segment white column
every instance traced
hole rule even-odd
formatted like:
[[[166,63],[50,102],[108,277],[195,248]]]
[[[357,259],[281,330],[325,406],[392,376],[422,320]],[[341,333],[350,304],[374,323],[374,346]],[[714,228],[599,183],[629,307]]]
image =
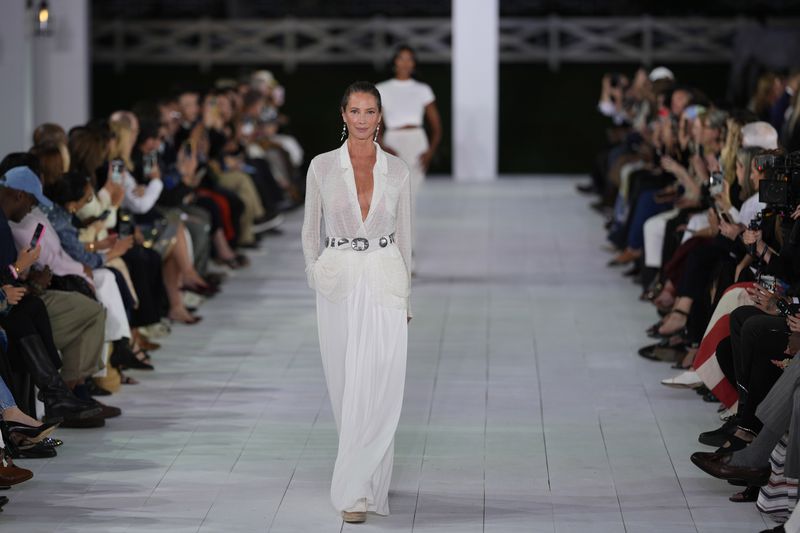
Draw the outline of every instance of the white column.
[[[26,10],[26,2],[20,0],[4,1],[0,15],[0,115],[2,122],[0,126],[0,158],[13,151],[23,151],[29,148],[33,125],[33,104],[31,54],[31,44],[32,14]]]
[[[499,0],[452,0],[452,10],[453,126],[454,178],[459,181],[489,181],[497,179],[498,167],[497,161],[498,125],[498,58]]]
[[[90,17],[88,0],[61,0],[48,2],[51,15],[51,36],[33,38],[35,95],[34,102],[34,121],[36,125],[46,122],[54,122],[68,129],[76,125],[85,123],[90,117]]]

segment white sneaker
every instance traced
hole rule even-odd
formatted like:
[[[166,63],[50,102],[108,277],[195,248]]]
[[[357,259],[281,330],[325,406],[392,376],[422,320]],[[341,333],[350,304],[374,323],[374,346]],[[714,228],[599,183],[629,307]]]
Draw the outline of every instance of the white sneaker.
[[[666,386],[676,388],[689,388],[693,389],[698,388],[704,384],[696,372],[690,370],[682,373],[675,377],[662,380],[661,383]]]
[[[253,223],[252,226],[252,231],[257,234],[265,232],[278,227],[284,222],[284,216],[278,213],[269,219],[263,219]]]

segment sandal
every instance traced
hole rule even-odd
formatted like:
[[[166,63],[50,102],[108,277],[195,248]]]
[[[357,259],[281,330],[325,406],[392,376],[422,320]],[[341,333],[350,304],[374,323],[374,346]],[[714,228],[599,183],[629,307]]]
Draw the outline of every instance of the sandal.
[[[171,318],[172,321],[187,325],[192,325],[196,324],[202,320],[202,317],[194,315],[191,318],[187,319]]]
[[[663,323],[660,319],[659,321],[650,326],[646,331],[648,337],[656,339],[660,338],[658,331]]]
[[[683,325],[677,329],[673,331],[667,332],[661,332],[659,327],[658,335],[662,338],[666,338],[671,337],[675,335],[680,335],[686,331],[686,321],[688,321],[689,313],[678,309],[672,309],[665,317],[664,323],[662,326],[666,323],[666,318],[671,315],[674,314],[682,315],[686,320]]]
[[[132,344],[134,348],[138,347],[147,351],[153,351],[158,350],[162,346],[159,344],[151,341],[146,337],[138,332],[133,335]]]
[[[693,346],[687,350],[685,357],[681,361],[674,364],[671,368],[678,370],[688,370],[693,368],[693,363],[696,356],[697,351],[697,347]]]
[[[147,350],[138,346],[136,343],[131,345],[131,349],[136,359],[143,363],[152,364],[151,358]],[[140,357],[140,353],[142,356],[144,357]]]
[[[749,486],[742,491],[729,497],[729,501],[736,503],[753,502],[757,501],[760,490],[760,487]]]
[[[657,281],[647,289],[640,295],[640,301],[652,301],[660,294],[663,289],[663,284]]]
[[[226,267],[232,270],[236,270],[242,268],[242,266],[238,260],[236,256],[232,258],[228,259],[222,259],[218,258],[214,259],[214,262],[219,265]]]
[[[130,385],[134,385],[139,384],[139,381],[129,376],[124,375],[120,375],[120,380],[121,384]]]
[[[110,365],[119,371],[127,369],[154,370],[153,365],[143,360],[138,358],[130,348],[122,350],[116,350],[111,354],[110,361]]]

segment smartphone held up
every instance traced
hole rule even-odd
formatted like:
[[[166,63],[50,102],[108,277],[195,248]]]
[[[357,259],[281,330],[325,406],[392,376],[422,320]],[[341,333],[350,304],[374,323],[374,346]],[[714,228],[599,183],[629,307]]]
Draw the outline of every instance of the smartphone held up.
[[[38,223],[36,227],[33,235],[30,242],[30,249],[35,249],[39,244],[44,233],[45,229],[44,224]]]

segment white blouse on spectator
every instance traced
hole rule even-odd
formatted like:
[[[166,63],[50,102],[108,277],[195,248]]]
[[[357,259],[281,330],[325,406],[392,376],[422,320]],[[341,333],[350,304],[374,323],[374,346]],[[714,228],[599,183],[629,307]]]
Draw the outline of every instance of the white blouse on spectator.
[[[81,220],[100,216],[105,210],[109,210],[109,215],[101,222],[102,228],[98,228],[94,223],[79,230],[80,240],[83,242],[92,242],[96,240],[102,240],[108,236],[108,230],[114,228],[117,224],[117,207],[113,205],[109,192],[106,188],[101,188],[86,205],[77,212],[76,216]]]
[[[423,124],[425,107],[435,101],[435,96],[430,86],[426,84],[413,79],[402,80],[390,79],[375,85],[381,94],[382,108],[382,117],[386,128],[390,129],[411,126],[421,127]]]
[[[163,182],[159,179],[153,179],[144,187],[144,191],[141,195],[137,193],[139,185],[132,175],[126,171],[123,174],[123,186],[125,190],[125,195],[122,203],[122,207],[126,208],[135,214],[144,214],[154,207],[161,194],[163,187]]]
[[[744,201],[739,210],[734,207],[730,207],[729,211],[734,221],[746,225],[748,225],[756,216],[760,212],[766,207],[766,204],[759,201],[759,194],[757,192]]]
[[[353,169],[346,141],[340,148],[317,156],[310,163],[307,178],[306,206],[302,237],[302,243],[309,286],[332,301],[342,301],[352,292],[359,279],[364,276],[379,304],[387,307],[403,309],[411,316],[409,297],[411,254],[411,236],[409,172],[407,165],[400,159],[386,153],[376,144],[377,155],[373,175],[374,182],[372,200],[367,218],[362,221]],[[350,239],[357,238],[378,239],[395,234],[395,246],[361,252],[327,248],[320,255],[322,219],[328,237]]]

